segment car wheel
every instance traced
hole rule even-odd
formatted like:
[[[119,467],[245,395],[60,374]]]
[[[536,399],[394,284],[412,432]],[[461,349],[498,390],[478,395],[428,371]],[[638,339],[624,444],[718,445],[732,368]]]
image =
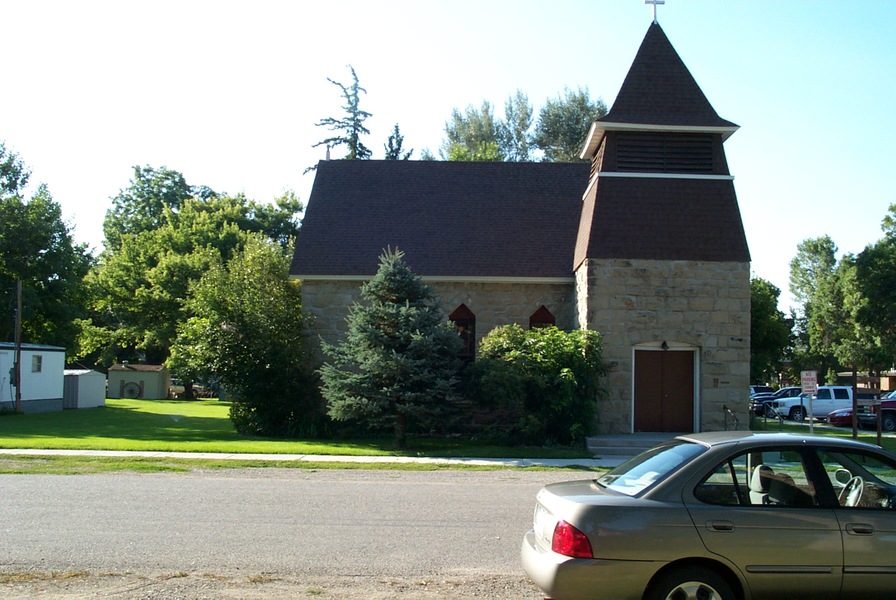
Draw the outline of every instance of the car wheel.
[[[776,418],[778,417],[778,413],[770,406],[766,405],[765,408],[765,417],[768,418]]]
[[[805,418],[805,408],[797,406],[791,409],[789,416],[791,420],[796,421],[803,421]]]
[[[891,412],[884,412],[881,418],[881,426],[882,430],[890,432],[896,430],[896,416]]]
[[[675,569],[662,575],[652,584],[645,595],[645,600],[734,600],[735,596],[728,582],[715,571],[701,566],[692,566]]]

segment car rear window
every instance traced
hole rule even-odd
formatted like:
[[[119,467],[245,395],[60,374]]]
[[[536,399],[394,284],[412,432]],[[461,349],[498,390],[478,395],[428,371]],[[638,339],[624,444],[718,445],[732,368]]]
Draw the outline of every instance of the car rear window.
[[[693,442],[675,441],[657,447],[641,454],[627,461],[596,480],[597,484],[607,489],[631,496],[636,496],[663,479],[706,450],[705,446]]]

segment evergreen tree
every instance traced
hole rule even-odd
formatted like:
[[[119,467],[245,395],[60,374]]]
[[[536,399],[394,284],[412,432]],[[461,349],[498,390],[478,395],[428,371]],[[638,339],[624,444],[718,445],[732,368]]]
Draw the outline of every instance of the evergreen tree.
[[[388,139],[388,143],[384,146],[385,150],[385,160],[408,160],[413,152],[413,149],[405,152],[403,149],[404,136],[400,132],[397,122],[394,127],[393,132]]]
[[[378,273],[360,289],[364,303],[355,303],[349,313],[347,338],[337,346],[325,345],[324,349],[330,359],[320,370],[323,394],[328,404],[329,415],[336,420],[364,419],[372,427],[392,427],[397,448],[406,448],[406,435],[410,426],[424,424],[440,415],[453,395],[459,363],[460,340],[438,308],[433,291],[405,264],[403,252],[387,250],[381,255]]]
[[[314,125],[325,127],[337,133],[313,145],[312,147],[326,146],[330,148],[338,146],[347,146],[347,153],[344,158],[350,160],[362,160],[369,159],[372,153],[361,141],[360,136],[371,133],[364,125],[364,121],[373,114],[360,109],[360,92],[366,93],[366,89],[360,86],[358,78],[353,67],[348,65],[354,82],[349,87],[328,77],[328,81],[341,89],[345,103],[343,107],[346,116],[340,118],[328,117],[320,120]],[[312,165],[306,172],[317,168]]]

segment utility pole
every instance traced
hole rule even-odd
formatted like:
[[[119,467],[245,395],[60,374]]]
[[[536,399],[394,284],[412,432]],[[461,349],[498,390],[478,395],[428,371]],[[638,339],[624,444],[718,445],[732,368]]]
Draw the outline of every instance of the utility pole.
[[[14,366],[15,372],[15,399],[14,410],[18,413],[21,409],[21,337],[22,293],[22,279],[17,281],[17,305],[15,323],[15,362]]]

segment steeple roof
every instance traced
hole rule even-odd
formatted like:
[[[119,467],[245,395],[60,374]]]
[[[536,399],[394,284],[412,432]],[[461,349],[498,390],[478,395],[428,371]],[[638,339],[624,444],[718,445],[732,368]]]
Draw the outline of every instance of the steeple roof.
[[[658,24],[654,22],[648,30],[612,108],[605,117],[594,122],[582,158],[592,158],[592,182],[585,196],[574,258],[575,269],[587,259],[623,259],[749,262],[750,257],[732,179],[729,175],[721,141],[738,129],[736,125],[718,116]],[[627,167],[619,168],[624,143]],[[705,140],[703,150],[695,150],[695,140]],[[711,161],[703,155],[711,147]],[[645,142],[640,146],[632,142],[637,139]]]
[[[738,125],[719,117],[658,23],[653,22],[648,30],[609,113],[594,122],[581,156],[586,159],[592,157],[607,130],[697,131],[719,133],[726,139],[738,129]]]
[[[697,127],[738,127],[732,123],[718,116],[658,23],[654,22],[649,28],[611,109],[607,115],[599,120],[605,123],[621,123]]]

